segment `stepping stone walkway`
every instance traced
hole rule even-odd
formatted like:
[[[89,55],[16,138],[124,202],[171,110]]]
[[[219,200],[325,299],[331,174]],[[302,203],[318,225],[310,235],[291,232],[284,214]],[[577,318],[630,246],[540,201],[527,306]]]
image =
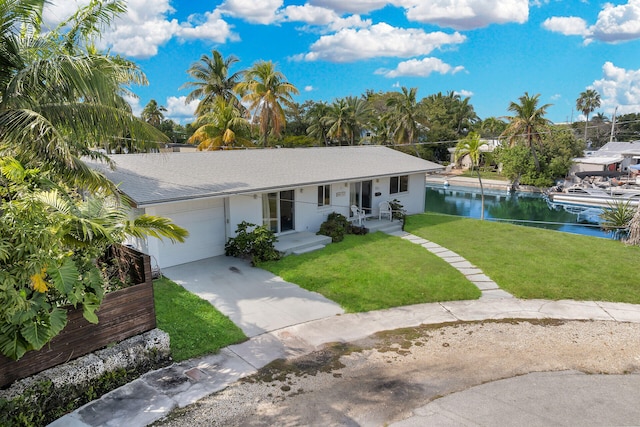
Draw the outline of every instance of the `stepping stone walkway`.
[[[459,271],[470,281],[479,288],[482,294],[480,299],[501,298],[514,298],[511,294],[499,288],[497,284],[474,265],[456,253],[430,241],[406,232],[395,234],[404,239],[421,246],[447,262]]]

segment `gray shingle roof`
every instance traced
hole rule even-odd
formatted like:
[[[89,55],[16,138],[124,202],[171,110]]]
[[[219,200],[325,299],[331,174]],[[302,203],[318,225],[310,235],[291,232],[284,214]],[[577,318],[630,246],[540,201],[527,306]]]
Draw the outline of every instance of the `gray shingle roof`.
[[[103,172],[127,195],[139,206],[172,201],[246,193],[260,192],[275,189],[366,179],[375,177],[426,172],[440,170],[443,166],[381,146],[359,146],[353,147],[279,149],[218,151],[210,152],[173,153],[115,155],[110,156],[118,166],[115,171],[109,170],[105,164],[88,162],[90,166]]]

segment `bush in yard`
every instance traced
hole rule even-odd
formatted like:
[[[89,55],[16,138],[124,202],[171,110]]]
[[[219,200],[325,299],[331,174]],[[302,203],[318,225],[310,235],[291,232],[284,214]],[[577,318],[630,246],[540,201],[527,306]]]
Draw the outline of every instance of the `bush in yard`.
[[[320,229],[317,234],[324,235],[332,238],[332,242],[339,242],[344,239],[344,235],[349,233],[350,225],[347,218],[344,215],[334,212],[329,214],[326,221],[321,224]]]
[[[393,219],[397,219],[401,221],[402,223],[402,229],[404,230],[405,221],[406,217],[406,210],[405,210],[403,205],[396,199],[393,200],[389,202],[389,203],[392,210],[392,215]]]
[[[274,245],[277,239],[274,233],[265,226],[260,226],[244,221],[237,225],[236,237],[229,239],[225,245],[225,255],[250,259],[253,265],[265,261],[276,260],[280,258],[281,254],[275,249]]]

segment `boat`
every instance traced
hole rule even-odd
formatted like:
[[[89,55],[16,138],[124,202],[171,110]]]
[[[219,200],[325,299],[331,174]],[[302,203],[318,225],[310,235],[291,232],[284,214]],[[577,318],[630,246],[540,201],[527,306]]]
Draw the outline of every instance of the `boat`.
[[[628,203],[632,206],[637,206],[640,202],[640,188],[626,188],[613,186],[607,187],[602,187],[594,185],[590,187],[585,185],[577,184],[564,189],[554,188],[546,194],[550,201],[555,204],[568,204],[581,206],[605,208],[621,203]]]

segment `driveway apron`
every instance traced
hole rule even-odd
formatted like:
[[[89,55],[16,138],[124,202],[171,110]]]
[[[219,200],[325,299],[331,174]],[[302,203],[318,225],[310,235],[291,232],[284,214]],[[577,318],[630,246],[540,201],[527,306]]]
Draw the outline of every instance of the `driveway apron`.
[[[247,261],[231,257],[219,256],[163,269],[162,274],[191,292],[208,301],[240,327],[249,338],[286,327],[344,313],[343,309],[334,302],[317,293],[308,291],[262,269],[253,267]]]

